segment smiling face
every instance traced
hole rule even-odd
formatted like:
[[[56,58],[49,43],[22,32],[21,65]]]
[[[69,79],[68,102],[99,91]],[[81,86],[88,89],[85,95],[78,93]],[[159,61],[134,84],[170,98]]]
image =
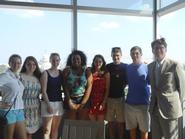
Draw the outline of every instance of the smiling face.
[[[52,54],[50,57],[50,61],[52,68],[57,68],[58,67],[60,63],[60,59],[59,55],[55,54]]]
[[[141,63],[141,59],[142,55],[141,51],[138,49],[133,49],[132,51],[131,49],[130,55],[133,61],[133,63],[137,64]]]
[[[72,58],[72,63],[73,67],[80,67],[82,63],[80,55],[73,55]]]
[[[13,57],[15,58],[11,58],[11,60],[9,62],[10,70],[11,68],[12,72],[18,72],[21,67],[22,61],[19,57]]]
[[[162,44],[156,43],[153,48],[152,51],[156,59],[156,60],[160,61],[163,60],[166,55],[166,51],[167,51],[165,46]]]
[[[96,57],[93,64],[94,64],[95,70],[100,70],[103,64],[103,60],[99,57]]]
[[[34,73],[34,72],[36,69],[36,63],[32,60],[28,60],[26,63],[26,67],[25,65],[26,68],[26,72],[30,73]]]

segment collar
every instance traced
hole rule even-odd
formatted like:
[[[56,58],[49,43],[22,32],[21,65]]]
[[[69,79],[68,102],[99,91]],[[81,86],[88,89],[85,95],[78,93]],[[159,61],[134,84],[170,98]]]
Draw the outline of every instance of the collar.
[[[20,77],[19,73],[15,73],[13,72],[9,69],[8,68],[6,72],[12,77],[18,79],[20,79]]]
[[[158,65],[162,65],[164,62],[166,58],[164,58],[160,61],[156,60],[156,64]]]

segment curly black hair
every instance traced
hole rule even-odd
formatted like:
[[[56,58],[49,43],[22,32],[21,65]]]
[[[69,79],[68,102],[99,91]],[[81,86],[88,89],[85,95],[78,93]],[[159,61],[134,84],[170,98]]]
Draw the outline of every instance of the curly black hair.
[[[83,51],[77,50],[73,50],[71,54],[68,56],[66,66],[72,66],[72,57],[76,55],[79,55],[81,57],[82,65],[82,66],[86,66],[87,62],[87,58]]]

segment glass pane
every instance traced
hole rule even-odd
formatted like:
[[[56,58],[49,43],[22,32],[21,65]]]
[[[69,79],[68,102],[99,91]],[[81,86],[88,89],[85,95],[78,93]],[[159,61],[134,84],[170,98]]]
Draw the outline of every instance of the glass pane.
[[[1,37],[0,46],[1,57],[0,60],[0,64],[7,64],[9,56],[15,53],[20,54],[24,60],[27,56],[31,55],[35,57],[40,62],[40,66],[46,68],[48,67],[49,57],[50,53],[55,52],[59,53],[61,57],[61,66],[63,67],[66,62],[66,57],[71,51],[71,12],[57,12],[33,10],[11,9],[2,9],[1,7],[0,12],[1,25],[0,28],[0,39]]]
[[[43,3],[56,4],[62,4],[71,5],[71,0],[4,0],[7,1],[11,1],[24,2],[29,2],[34,3],[32,2],[39,3]]]
[[[97,7],[112,8],[126,9],[141,10],[152,10],[153,0],[78,0],[78,5],[83,6]]]
[[[109,15],[95,14],[91,14],[79,13],[78,16],[78,49],[83,50],[86,54],[88,57],[88,64],[90,67],[94,55],[98,54],[102,54],[105,58],[107,62],[108,63],[112,61],[111,54],[111,48],[114,47],[121,47],[123,52],[122,61],[128,63],[132,62],[131,61],[130,54],[130,48],[136,45],[140,46],[143,50],[143,60],[147,62],[148,63],[152,60],[153,56],[152,55],[150,44],[152,40],[152,18],[146,17],[138,17]]]
[[[179,1],[177,0],[161,0],[160,7],[162,8],[167,6],[173,3]]]
[[[168,57],[172,58],[185,64],[185,58],[184,54],[185,50],[184,43],[185,30],[184,26],[185,24],[185,20],[181,20],[183,19],[181,18],[185,16],[185,8],[182,9],[161,17],[159,20],[158,25],[159,28],[158,33],[158,37],[162,37],[166,38],[167,44],[168,44],[167,48],[168,47],[167,51]]]

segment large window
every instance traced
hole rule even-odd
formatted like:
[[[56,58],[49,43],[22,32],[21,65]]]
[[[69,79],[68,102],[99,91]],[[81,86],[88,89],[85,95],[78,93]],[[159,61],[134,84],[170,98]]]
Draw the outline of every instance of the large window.
[[[71,52],[71,14],[72,13],[64,12],[43,11],[37,10],[10,9],[2,8],[0,10],[0,17],[1,23],[0,30],[0,39],[1,37],[0,46],[1,57],[0,60],[0,64],[8,64],[8,59],[11,54],[17,53],[21,55],[23,59],[27,56],[31,55],[36,57],[38,61],[45,61],[48,66],[48,56],[53,52],[58,52],[61,57],[61,62],[62,68],[65,64],[67,55]]]
[[[146,17],[121,16],[112,15],[94,14],[89,14],[79,13],[78,16],[78,48],[86,53],[88,57],[88,65],[90,65],[92,61],[93,56],[96,54],[102,54],[105,58],[107,62],[107,63],[112,61],[111,56],[111,48],[113,47],[117,47],[117,46],[121,47],[123,52],[123,56],[122,61],[125,62],[129,63],[131,62],[130,53],[130,49],[131,47],[136,45],[140,46],[143,50],[143,60],[147,62],[150,62],[153,58],[151,50],[150,44],[152,40],[152,18]]]
[[[185,50],[184,43],[185,30],[184,26],[185,24],[185,20],[182,20],[182,19],[185,15],[185,8],[182,9],[161,17],[159,20],[158,25],[159,29],[158,30],[158,36],[165,37],[168,44],[167,52],[168,56],[176,60],[182,62],[180,63],[185,63],[185,58],[184,54]]]

